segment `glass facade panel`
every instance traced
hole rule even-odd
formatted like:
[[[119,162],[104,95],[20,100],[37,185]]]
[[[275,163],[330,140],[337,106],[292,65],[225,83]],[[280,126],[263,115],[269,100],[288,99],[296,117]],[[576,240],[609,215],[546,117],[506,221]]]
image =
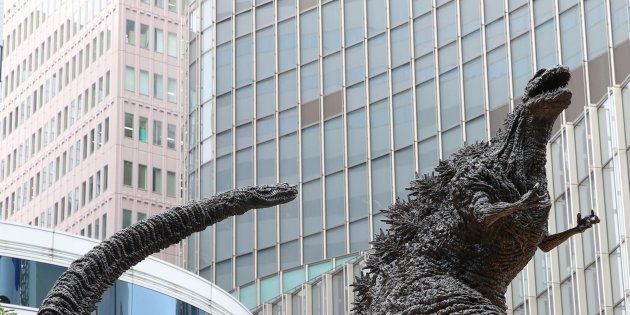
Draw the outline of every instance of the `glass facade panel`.
[[[491,110],[507,103],[508,99],[508,91],[507,69],[507,60],[504,46],[502,46],[488,53],[487,61],[488,63],[488,73],[489,105]]]
[[[362,40],[364,32],[363,28],[364,18],[363,11],[364,13],[364,1],[360,0],[345,0],[344,3],[344,20],[345,24],[344,28],[345,36],[345,41],[346,45],[350,45]]]
[[[437,165],[438,159],[438,145],[436,136],[431,138],[424,140],[418,144],[419,169],[419,173],[424,174],[433,170],[433,168]]]
[[[387,155],[372,161],[372,178],[377,180],[372,180],[372,208],[374,212],[382,209],[386,209],[391,203],[392,199],[392,189],[390,157],[391,156]]]
[[[410,89],[394,96],[392,100],[393,106],[394,147],[397,149],[404,147],[413,143],[413,118],[412,95]]]
[[[385,33],[378,36],[368,40],[368,72],[370,77],[383,72],[386,71],[388,63],[387,50],[387,39]]]
[[[258,80],[272,76],[275,70],[275,63],[274,44],[275,40],[274,35],[274,27],[269,27],[264,29],[257,32],[256,37],[256,76]]]
[[[350,251],[355,252],[367,247],[370,240],[369,223],[368,219],[364,219],[350,223]]]
[[[477,116],[483,113],[484,109],[483,68],[481,57],[474,60],[463,65],[464,99],[466,120]]]
[[[276,151],[275,142],[273,141],[269,141],[258,145],[257,150],[257,184],[271,184],[276,182],[275,177],[276,163],[276,159],[275,155]]]
[[[419,139],[423,139],[435,134],[437,130],[437,124],[436,99],[435,84],[433,80],[421,84],[416,89],[417,125]]]
[[[275,80],[272,78],[266,80],[258,82],[256,86],[256,117],[264,117],[273,114],[275,110]]]
[[[296,36],[296,26],[295,19],[289,19],[278,24],[278,68],[280,72],[297,67],[296,66],[297,55],[296,50],[297,45]],[[279,9],[280,14],[280,5],[278,5]]]
[[[307,264],[313,263],[319,261],[323,259],[323,249],[322,236],[321,232],[316,234],[304,237],[303,243],[304,263]]]
[[[288,71],[278,76],[278,106],[280,110],[290,108],[296,106],[297,102],[297,82],[296,71]]]
[[[358,82],[363,81],[365,76],[365,68],[364,53],[363,42],[346,49],[346,81],[347,85],[351,85]]]
[[[318,55],[319,49],[318,27],[318,23],[317,10],[311,10],[306,13],[300,15],[300,60],[303,64],[316,59]]]
[[[437,38],[438,48],[445,45],[456,39],[457,29],[456,6],[455,2],[451,2],[438,8],[436,13],[437,17]]]
[[[303,130],[302,135],[302,175],[305,181],[306,180],[318,177],[321,173],[321,156],[320,133],[320,129],[319,125],[315,125]]]
[[[396,170],[395,168],[396,192],[396,197],[406,200],[409,193],[406,189],[413,178],[415,173],[414,168],[415,170],[414,153],[413,148],[414,147],[410,146],[406,148],[395,152],[395,162]]]
[[[378,0],[366,0],[367,10],[367,33],[368,37],[372,37],[374,35],[384,31],[386,28],[386,23],[387,17],[386,12],[386,1]]]
[[[324,55],[334,52],[339,51],[341,44],[341,21],[340,0],[335,0],[322,6],[322,48]]]
[[[530,38],[529,33],[527,33],[513,40],[511,44],[512,60],[512,66],[513,90],[515,95],[518,95],[524,91],[526,85],[532,75],[532,64],[530,46]]]
[[[451,154],[457,151],[462,144],[461,131],[459,126],[456,127],[444,132],[442,135],[442,158],[449,158]]]
[[[251,85],[238,89],[236,92],[236,124],[239,125],[248,122],[252,120],[254,114],[253,103],[253,89]]]
[[[258,251],[257,261],[258,271],[258,276],[263,277],[274,273],[277,271],[276,252],[275,246],[264,250]]]
[[[479,28],[480,26],[480,3],[477,1],[461,1],[460,4],[461,26],[461,30],[462,34],[466,34]]]
[[[606,1],[602,0],[589,0],[584,2],[585,21],[587,52],[588,60],[592,60],[607,51],[607,38],[608,40],[606,22]]]
[[[369,208],[368,199],[368,177],[366,164],[361,164],[348,170],[348,181],[349,216],[350,220],[364,217],[368,215]]]
[[[231,43],[227,43],[216,48],[216,85],[217,93],[223,93],[230,90],[232,83],[232,47]]]
[[[426,14],[414,20],[414,49],[416,57],[422,56],[429,52],[433,50],[434,45],[433,40],[433,20],[431,14]]]
[[[307,235],[318,232],[322,229],[322,189],[320,179],[303,184],[303,216],[304,214],[303,223],[303,233]]]
[[[340,90],[342,85],[342,76],[341,53],[336,53],[326,57],[323,61],[323,91],[324,95]]]
[[[440,76],[440,105],[441,125],[442,129],[447,129],[460,123],[460,111],[459,86],[459,73],[457,68]]]
[[[325,143],[324,147],[325,165],[325,173],[328,174],[342,169],[344,165],[343,144],[345,143],[339,139],[343,139],[343,117],[339,117],[329,120],[324,123],[324,137]]]
[[[326,228],[331,228],[343,224],[345,220],[344,192],[345,188],[343,172],[339,172],[332,175],[327,176],[325,184],[326,184]]]
[[[562,63],[572,68],[576,67],[582,63],[583,58],[582,54],[581,35],[580,16],[578,7],[574,7],[560,15],[560,27],[562,59]]]
[[[235,81],[236,87],[238,87],[252,83],[253,75],[253,60],[252,37],[251,35],[247,35],[240,38],[236,39],[235,48],[235,57],[238,62],[235,62]]]
[[[389,112],[387,101],[382,101],[375,104],[370,105],[370,134],[371,152],[372,156],[379,156],[389,151],[390,146],[389,139],[390,141]]]
[[[392,30],[390,35],[391,41],[391,66],[395,67],[404,63],[408,62],[410,59],[410,44],[409,28],[407,23]],[[405,7],[405,5],[396,5],[397,8]]]
[[[320,83],[319,70],[319,65],[317,61],[311,63],[301,67],[301,102],[304,103],[311,101],[319,97],[320,92],[319,81]]]
[[[548,21],[541,25],[536,27],[535,31],[536,39],[536,50],[537,64],[538,68],[546,68],[551,67],[557,64],[557,58],[556,45],[550,45],[549,43],[556,43],[555,27],[553,19]]]

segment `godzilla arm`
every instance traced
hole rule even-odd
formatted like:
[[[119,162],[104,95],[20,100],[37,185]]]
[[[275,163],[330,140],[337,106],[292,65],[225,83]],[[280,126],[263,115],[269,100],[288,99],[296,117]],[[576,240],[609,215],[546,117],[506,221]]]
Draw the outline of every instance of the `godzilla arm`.
[[[150,255],[178,242],[184,238],[230,216],[242,214],[251,209],[269,207],[292,201],[297,195],[297,188],[286,183],[273,186],[247,187],[229,191],[201,201],[193,201],[185,205],[176,207],[137,223],[115,234],[95,247],[82,257],[73,262],[57,281],[42,303],[38,315],[89,315],[96,309],[96,304],[104,293],[124,272]]]
[[[577,218],[577,226],[566,231],[546,236],[538,246],[542,251],[547,252],[558,246],[564,242],[569,238],[574,235],[583,232],[594,225],[600,222],[599,218],[595,214],[593,210],[590,215],[584,218],[582,218],[580,213],[578,213]]]
[[[473,209],[476,220],[482,225],[484,229],[487,229],[498,220],[511,214],[535,206],[546,206],[549,202],[547,192],[540,192],[540,185],[536,184],[531,190],[523,195],[520,200],[512,203],[506,202],[499,202],[491,203],[488,196],[485,192],[477,192],[475,195]]]

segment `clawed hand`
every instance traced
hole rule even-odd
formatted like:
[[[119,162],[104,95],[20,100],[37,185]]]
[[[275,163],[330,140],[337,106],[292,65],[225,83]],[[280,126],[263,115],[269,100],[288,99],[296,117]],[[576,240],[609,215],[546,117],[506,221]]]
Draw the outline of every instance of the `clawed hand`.
[[[596,224],[600,222],[600,220],[596,214],[595,215],[594,210],[592,210],[590,215],[587,216],[583,218],[582,217],[581,213],[577,213],[577,227],[580,232],[583,232],[589,228],[594,224]]]
[[[541,189],[540,184],[536,183],[533,188],[522,196],[520,202],[527,207],[538,206],[546,207],[551,205],[550,202],[549,197],[546,191]]]

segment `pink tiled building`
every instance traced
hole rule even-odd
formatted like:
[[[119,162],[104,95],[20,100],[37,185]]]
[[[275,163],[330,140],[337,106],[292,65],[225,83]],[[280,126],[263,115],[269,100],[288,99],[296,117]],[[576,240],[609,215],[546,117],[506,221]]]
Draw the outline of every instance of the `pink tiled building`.
[[[184,76],[180,73],[182,0],[18,0],[5,3],[4,44],[2,74],[4,99],[0,112],[0,211],[2,219],[57,229],[102,240],[126,226],[165,210],[181,201],[181,113],[179,85]],[[175,246],[164,251],[156,256],[180,265],[179,247]]]

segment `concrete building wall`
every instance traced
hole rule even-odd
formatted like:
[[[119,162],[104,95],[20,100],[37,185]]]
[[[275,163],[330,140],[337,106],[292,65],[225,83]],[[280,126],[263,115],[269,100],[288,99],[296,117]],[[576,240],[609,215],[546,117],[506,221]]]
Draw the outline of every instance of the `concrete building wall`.
[[[86,1],[58,1],[23,1],[22,5],[6,10],[4,39],[7,44],[4,63],[5,99],[0,114],[0,157],[0,191],[3,219],[59,229],[103,240],[123,227],[178,203],[180,199],[180,105],[177,84],[181,80],[179,69],[181,10],[177,1],[90,0]],[[175,246],[157,256],[179,264],[179,249]],[[139,169],[141,164],[146,166],[146,189],[139,186]],[[140,37],[148,40],[149,45],[140,46]],[[140,119],[146,119],[146,126],[140,127]]]

